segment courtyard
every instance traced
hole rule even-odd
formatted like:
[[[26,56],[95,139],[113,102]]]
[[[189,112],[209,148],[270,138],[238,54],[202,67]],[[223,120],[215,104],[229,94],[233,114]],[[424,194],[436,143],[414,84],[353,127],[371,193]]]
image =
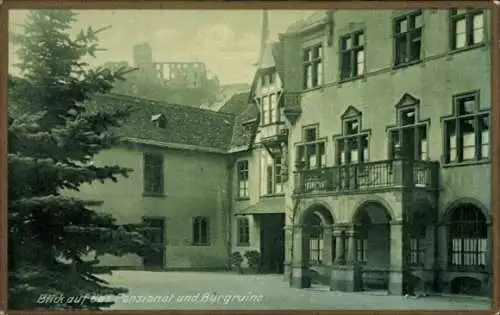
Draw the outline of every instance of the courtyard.
[[[282,275],[242,275],[226,272],[159,272],[137,271],[115,271],[112,275],[104,276],[112,285],[120,286],[129,288],[130,292],[126,295],[115,297],[115,304],[109,309],[114,310],[223,310],[293,310],[308,309],[323,310],[338,309],[353,310],[376,309],[407,310],[486,310],[491,309],[491,303],[486,299],[472,297],[454,296],[437,296],[419,297],[388,296],[383,292],[367,292],[349,293],[330,291],[328,287],[322,286],[314,286],[308,289],[298,289],[290,288]]]

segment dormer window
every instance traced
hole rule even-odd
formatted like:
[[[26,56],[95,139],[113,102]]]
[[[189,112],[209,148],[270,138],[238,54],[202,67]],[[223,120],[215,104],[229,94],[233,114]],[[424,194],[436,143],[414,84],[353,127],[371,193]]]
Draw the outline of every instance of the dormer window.
[[[151,115],[151,121],[156,127],[164,129],[166,126],[166,119],[164,115],[162,114]]]

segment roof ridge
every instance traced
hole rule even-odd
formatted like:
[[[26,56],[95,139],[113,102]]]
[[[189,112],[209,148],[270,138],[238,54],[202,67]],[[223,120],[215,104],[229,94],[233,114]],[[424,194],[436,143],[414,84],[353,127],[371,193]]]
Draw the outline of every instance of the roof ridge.
[[[116,93],[110,93],[100,94],[100,96],[111,97],[117,99],[127,99],[138,102],[140,101],[144,101],[152,103],[156,105],[167,106],[181,108],[188,111],[194,111],[201,112],[217,116],[235,117],[236,115],[233,114],[220,112],[202,108],[189,106],[153,100],[145,98]]]

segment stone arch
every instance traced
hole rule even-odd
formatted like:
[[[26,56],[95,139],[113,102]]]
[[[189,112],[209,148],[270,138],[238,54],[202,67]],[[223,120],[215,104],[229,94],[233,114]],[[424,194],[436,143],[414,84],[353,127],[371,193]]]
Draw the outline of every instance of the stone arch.
[[[489,212],[487,207],[481,202],[476,199],[468,197],[464,197],[453,200],[444,206],[445,210],[440,217],[440,223],[444,224],[448,223],[454,211],[459,207],[467,204],[471,204],[481,211],[485,218],[487,224],[492,224],[491,220],[492,218]]]
[[[390,206],[381,198],[371,196],[357,204],[353,212],[351,220],[354,230],[354,243],[350,246],[351,255],[357,255],[354,259],[362,265],[363,290],[378,289],[388,290],[389,286],[389,278],[380,270],[387,270],[390,268],[391,246],[391,221],[395,221],[396,218]]]
[[[304,224],[307,218],[312,214],[316,214],[321,218],[323,225],[331,225],[337,222],[333,212],[330,206],[326,202],[322,201],[317,201],[315,200],[303,210],[298,218],[298,224]]]
[[[380,207],[384,209],[386,213],[388,221],[394,221],[397,219],[391,206],[382,198],[375,196],[371,196],[364,199],[357,204],[354,208],[354,210],[351,217],[351,223],[355,223],[356,220],[360,213],[367,207],[371,205],[379,206]]]
[[[299,235],[297,235],[298,247],[300,247],[300,259],[303,266],[307,266],[307,287],[310,286],[311,281],[326,284],[324,277],[319,275],[316,271],[322,269],[325,264],[327,265],[331,263],[332,252],[332,248],[331,244],[332,240],[332,226],[335,222],[334,216],[329,205],[323,202],[313,201],[310,204],[306,204],[298,217],[297,223],[300,224]]]

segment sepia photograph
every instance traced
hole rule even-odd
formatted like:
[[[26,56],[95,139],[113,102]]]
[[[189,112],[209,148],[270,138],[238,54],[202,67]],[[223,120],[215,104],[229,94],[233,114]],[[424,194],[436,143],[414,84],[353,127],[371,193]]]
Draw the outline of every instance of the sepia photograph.
[[[8,32],[5,121],[6,149],[5,191],[8,280],[8,310],[262,310],[377,310],[492,311],[494,281],[492,177],[492,133],[494,100],[492,82],[494,39],[494,5],[414,6],[375,9],[327,7],[307,10],[258,7],[245,9],[205,8],[121,8],[92,9],[74,8],[17,8],[9,1]]]

